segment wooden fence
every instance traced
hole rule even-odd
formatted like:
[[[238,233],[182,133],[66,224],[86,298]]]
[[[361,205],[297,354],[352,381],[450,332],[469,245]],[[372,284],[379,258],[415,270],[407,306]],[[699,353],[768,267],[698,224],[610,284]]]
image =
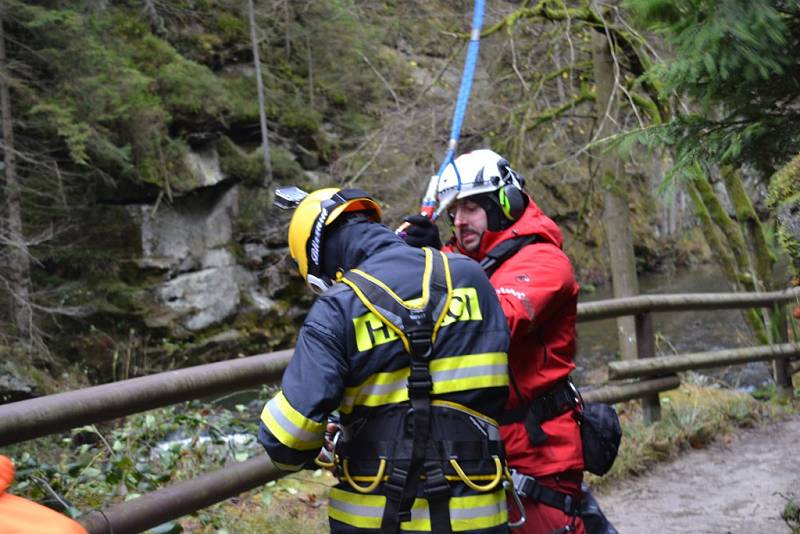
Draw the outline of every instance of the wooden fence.
[[[641,398],[646,419],[652,422],[661,416],[657,393],[679,387],[678,371],[767,360],[773,361],[776,383],[783,394],[791,394],[791,374],[800,371],[800,362],[790,362],[800,356],[800,343],[787,343],[785,337],[772,345],[703,353],[656,357],[652,317],[655,312],[763,307],[772,309],[800,300],[800,288],[770,293],[651,295],[579,304],[578,322],[590,321],[629,315],[636,316],[638,360],[609,363],[609,378],[629,379],[582,390],[585,401],[613,403]],[[62,431],[192,399],[237,391],[278,381],[292,354],[291,349],[162,373],[4,405],[0,405],[0,446]],[[91,534],[119,534],[139,532],[262,485],[285,474],[270,463],[265,454],[243,462],[234,462],[217,471],[163,488],[132,500],[116,504],[104,510],[91,511],[79,520]]]

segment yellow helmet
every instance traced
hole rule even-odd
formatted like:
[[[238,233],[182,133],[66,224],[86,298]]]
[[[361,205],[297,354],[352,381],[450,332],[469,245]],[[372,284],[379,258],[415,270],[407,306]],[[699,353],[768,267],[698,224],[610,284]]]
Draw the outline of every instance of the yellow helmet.
[[[322,244],[325,227],[334,222],[344,212],[367,211],[371,220],[379,222],[381,218],[381,207],[361,189],[324,188],[311,193],[302,200],[295,210],[289,226],[288,239],[290,253],[298,268],[299,272],[314,292],[321,293],[330,286],[330,281],[325,279],[321,272],[322,262],[320,256],[322,252]]]

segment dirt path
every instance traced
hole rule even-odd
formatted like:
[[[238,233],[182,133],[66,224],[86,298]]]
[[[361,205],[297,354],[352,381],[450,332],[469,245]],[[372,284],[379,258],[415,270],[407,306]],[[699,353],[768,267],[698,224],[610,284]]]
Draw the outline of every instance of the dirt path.
[[[679,532],[684,533],[789,533],[790,529],[779,516],[786,502],[780,495],[794,494],[796,503],[800,498],[800,416],[782,422],[741,432],[729,440],[714,443],[706,449],[689,451],[670,463],[658,465],[648,475],[621,482],[596,494],[603,510],[622,534]]]

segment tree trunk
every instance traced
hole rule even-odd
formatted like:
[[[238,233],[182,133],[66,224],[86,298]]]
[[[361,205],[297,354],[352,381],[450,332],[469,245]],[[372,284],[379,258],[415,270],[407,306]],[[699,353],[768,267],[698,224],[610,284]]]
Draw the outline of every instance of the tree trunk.
[[[630,224],[630,217],[623,164],[620,158],[610,151],[601,149],[593,154],[598,164],[598,174],[604,190],[604,206],[603,221],[606,235],[611,266],[613,290],[615,298],[637,295],[639,291]],[[616,81],[615,66],[606,33],[601,31],[594,31],[592,37],[593,63],[594,78],[596,85],[596,113],[599,127],[597,139],[607,138],[615,133],[619,106],[615,91]],[[634,317],[619,317],[617,322],[620,350],[623,359],[636,359],[637,353]]]
[[[252,49],[258,95],[260,124],[262,140],[262,146],[263,160],[265,172],[263,183],[263,187],[268,187],[272,181],[272,174],[266,117],[264,97],[264,91],[259,50],[259,43],[257,37],[254,8],[253,0],[248,0],[249,18]]]
[[[725,211],[709,182],[707,176],[698,168],[697,177],[689,183],[689,190],[695,208],[695,212],[701,222],[706,240],[718,260],[734,291],[755,291],[754,277],[751,272],[748,250],[741,230]],[[744,317],[759,343],[769,343],[764,318],[755,308],[743,311]]]
[[[772,281],[772,270],[775,260],[774,256],[770,250],[766,240],[763,227],[750,198],[745,189],[739,171],[725,165],[721,170],[722,177],[725,183],[727,191],[733,205],[735,214],[743,230],[751,257],[752,270],[755,278],[755,286],[758,291],[766,291],[774,288]]]
[[[0,120],[2,124],[2,143],[4,168],[0,172],[0,178],[3,182],[6,204],[6,212],[5,229],[7,233],[8,261],[8,289],[12,295],[12,314],[18,337],[26,344],[31,341],[32,329],[32,315],[30,289],[30,263],[27,244],[23,236],[21,206],[21,194],[19,181],[16,172],[11,104],[9,83],[10,79],[5,51],[5,42],[2,13],[0,14]]]

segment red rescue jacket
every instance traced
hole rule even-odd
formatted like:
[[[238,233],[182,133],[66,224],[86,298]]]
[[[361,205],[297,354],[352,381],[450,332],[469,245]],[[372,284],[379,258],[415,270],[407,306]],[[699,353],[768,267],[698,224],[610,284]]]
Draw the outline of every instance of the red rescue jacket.
[[[562,250],[563,236],[555,222],[544,214],[529,196],[529,203],[522,217],[508,229],[498,232],[485,231],[477,254],[467,254],[452,240],[444,247],[446,251],[458,251],[479,261],[496,245],[510,238],[527,235],[539,235],[538,241],[524,247],[502,264],[490,277],[508,321],[511,333],[511,343],[508,353],[510,369],[526,404],[564,381],[575,367],[576,323],[577,301],[579,288],[569,259]],[[537,477],[583,468],[582,447],[579,429],[574,413],[569,411],[541,424],[549,439],[540,446],[530,445],[523,421],[501,426],[501,433],[506,449],[510,466],[525,474]],[[519,397],[511,386],[506,409],[513,409],[520,405]]]

